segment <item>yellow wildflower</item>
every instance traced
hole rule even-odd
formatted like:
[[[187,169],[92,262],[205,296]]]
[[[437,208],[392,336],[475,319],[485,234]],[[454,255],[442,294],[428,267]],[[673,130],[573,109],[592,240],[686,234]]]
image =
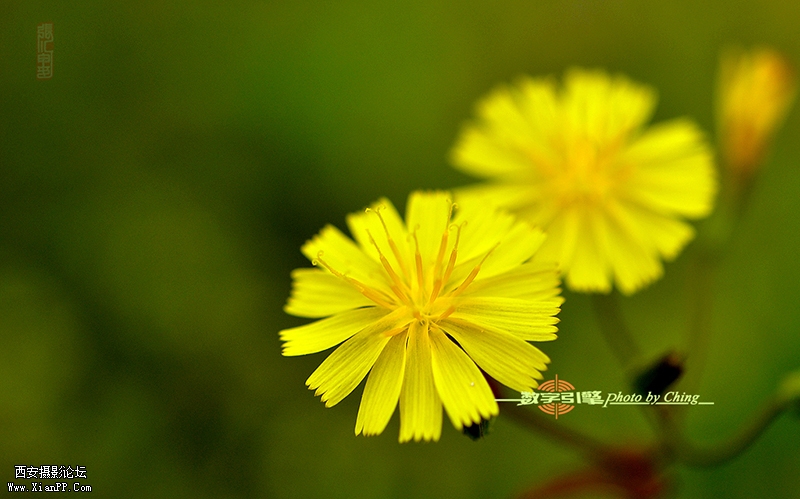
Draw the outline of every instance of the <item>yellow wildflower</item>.
[[[413,193],[409,197],[405,222],[388,200],[382,199],[363,212],[349,215],[347,221],[355,242],[330,225],[303,246],[302,251],[318,268],[303,268],[293,271],[293,290],[285,309],[288,314],[323,320],[279,332],[284,344],[283,354],[289,356],[316,353],[340,344],[305,382],[330,408],[347,396],[369,372],[356,421],[355,434],[381,434],[400,400],[400,441],[439,440],[443,406],[457,430],[498,414],[498,407],[491,390],[479,367],[498,381],[520,392],[534,389],[550,359],[527,341],[555,340],[557,313],[562,302],[556,266],[531,258],[545,239],[542,232],[515,220],[513,216],[477,205],[454,206],[445,192]]]
[[[748,176],[762,163],[772,137],[786,116],[796,93],[796,76],[788,61],[779,53],[771,49],[763,48],[749,52],[731,51],[723,55],[720,68],[717,109],[721,147],[726,164],[735,171]]]
[[[501,86],[478,104],[478,121],[465,127],[453,151],[454,165],[467,172],[493,180],[489,183],[466,188],[459,194],[465,198],[478,197],[513,211],[548,233],[541,256],[558,261],[570,289],[585,292],[610,292],[613,282],[626,295],[634,292],[663,275],[662,259],[673,259],[694,235],[693,227],[681,219],[705,217],[711,210],[716,189],[716,181],[711,152],[700,130],[689,119],[676,119],[645,129],[656,103],[656,91],[621,76],[611,78],[606,73],[575,70],[567,73],[563,91],[550,79],[523,78],[514,86]]]

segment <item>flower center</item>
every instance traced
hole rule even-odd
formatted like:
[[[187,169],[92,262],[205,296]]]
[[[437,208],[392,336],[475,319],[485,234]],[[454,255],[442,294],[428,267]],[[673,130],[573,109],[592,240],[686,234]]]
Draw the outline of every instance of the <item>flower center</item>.
[[[603,206],[612,195],[616,187],[630,175],[628,169],[620,167],[618,163],[620,144],[614,143],[601,146],[585,138],[563,145],[563,157],[557,164],[542,171],[550,182],[553,197],[562,208],[580,205]]]
[[[458,257],[458,249],[463,223],[455,226],[456,230],[455,242],[448,255],[447,249],[449,244],[450,231],[453,227],[450,222],[455,205],[451,205],[435,260],[425,265],[420,251],[416,228],[411,234],[414,241],[414,262],[411,266],[403,256],[392,237],[379,210],[367,209],[379,217],[385,233],[386,239],[399,268],[395,269],[386,257],[371,234],[367,231],[371,243],[377,251],[382,266],[389,279],[391,294],[365,284],[336,270],[324,261],[321,252],[311,264],[321,265],[336,276],[352,285],[378,306],[392,310],[403,308],[407,310],[409,319],[414,320],[435,322],[447,317],[455,311],[452,300],[464,291],[476,278],[483,264],[499,243],[494,245],[456,288],[448,285]],[[385,333],[390,335],[400,333],[404,328]]]

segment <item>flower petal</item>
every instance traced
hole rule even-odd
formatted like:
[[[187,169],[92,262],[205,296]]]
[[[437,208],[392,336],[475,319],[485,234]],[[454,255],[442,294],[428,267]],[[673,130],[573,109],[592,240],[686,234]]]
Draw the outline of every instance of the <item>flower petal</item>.
[[[496,210],[487,200],[483,199],[476,202],[464,202],[459,208],[453,221],[453,225],[462,225],[461,235],[459,239],[457,267],[470,267],[485,256],[488,252],[500,242],[516,223],[515,217],[505,212]]]
[[[566,209],[555,218],[550,225],[546,226],[547,236],[537,256],[544,261],[557,261],[563,272],[566,271],[572,263],[578,242],[580,225],[578,210],[574,209]]]
[[[532,203],[536,204],[542,196],[541,188],[537,185],[532,185],[526,182],[503,183],[496,181],[462,187],[455,190],[455,195],[457,203],[464,206],[497,206],[511,211],[525,209],[529,207]]]
[[[301,250],[306,257],[313,262],[320,259],[340,274],[357,280],[363,284],[389,295],[391,291],[387,277],[381,265],[366,254],[353,241],[331,224],[322,229],[320,233],[304,244]]]
[[[597,291],[606,293],[611,290],[611,276],[608,251],[609,241],[612,237],[606,227],[608,225],[604,214],[595,209],[587,208],[579,211],[579,232],[581,236],[581,243],[576,246],[566,279],[572,289],[583,291]],[[623,254],[619,254],[624,259],[628,257]]]
[[[522,299],[536,301],[548,301],[555,298],[559,304],[564,301],[559,296],[561,290],[559,286],[560,281],[558,267],[555,263],[540,261],[536,257],[534,260],[519,266],[502,274],[484,279],[478,280],[468,288],[462,295],[464,297],[477,296],[489,296]]]
[[[417,238],[424,268],[432,268],[439,252],[442,236],[450,223],[449,217],[453,199],[450,193],[441,191],[427,192],[416,191],[409,196],[406,215],[407,226],[410,233],[415,233]]]
[[[534,228],[523,222],[518,222],[502,237],[498,246],[486,260],[480,270],[479,278],[482,279],[504,273],[518,266],[532,257],[538,250],[545,239],[544,233],[539,228]]]
[[[331,316],[340,312],[357,308],[374,305],[374,303],[358,291],[355,287],[330,273],[317,268],[299,268],[292,272],[293,283],[291,295],[284,309],[286,313],[299,317],[316,318]]]
[[[673,259],[695,235],[694,228],[689,224],[680,220],[643,208],[637,205],[628,205],[624,207],[620,206],[613,214],[615,220],[626,220],[620,224],[624,225],[626,232],[637,235],[637,243],[652,249],[652,253],[657,253],[669,260]]]
[[[405,378],[400,397],[400,412],[401,420],[399,441],[404,442],[412,440],[438,440],[441,434],[442,412],[442,403],[434,382],[431,364],[431,347],[427,324],[422,324],[418,321],[413,321],[409,327]]]
[[[316,390],[315,395],[320,395],[327,408],[335,405],[347,396],[361,381],[371,369],[390,337],[382,334],[400,325],[398,321],[399,315],[395,313],[391,313],[375,323],[363,329],[340,346],[315,370],[305,383],[311,390]]]
[[[447,291],[459,286],[480,262],[481,268],[478,276],[479,280],[503,273],[518,266],[536,253],[545,239],[544,232],[523,222],[519,222],[511,215],[503,211],[496,211],[485,203],[465,203],[465,208],[460,210],[454,222],[456,224],[466,221],[461,232],[458,251],[459,259],[446,286]]]
[[[290,356],[304,355],[322,351],[332,347],[346,340],[368,326],[377,322],[388,314],[387,310],[375,307],[366,308],[346,311],[325,319],[302,326],[286,329],[279,332],[281,340],[285,342],[283,346],[283,355]]]
[[[547,370],[546,363],[550,363],[548,357],[534,346],[512,335],[488,328],[479,327],[466,321],[453,318],[440,321],[439,326],[457,341],[470,357],[488,374],[499,382],[517,391],[529,391],[538,386],[536,379],[542,379],[541,371]]]
[[[380,434],[386,427],[397,405],[403,383],[406,360],[406,342],[409,335],[406,332],[393,336],[382,351],[370,373],[363,393],[358,413],[355,430],[356,435],[362,433],[366,436]]]
[[[548,144],[546,138],[551,136],[557,125],[558,101],[556,91],[556,83],[552,78],[538,79],[523,77],[517,81],[517,105],[530,123],[533,137],[543,137],[542,144]]]
[[[635,83],[622,76],[610,78],[604,72],[573,69],[565,74],[564,83],[565,88],[562,104],[566,120],[563,125],[568,136],[574,134],[581,137],[590,137],[599,143],[610,143],[640,126],[650,118],[657,100],[655,90],[650,87]]]
[[[623,294],[630,295],[656,279],[660,278],[663,273],[663,267],[658,256],[658,249],[646,239],[647,235],[654,228],[649,226],[643,231],[631,213],[623,208],[617,208],[610,211],[610,217],[605,227],[607,233],[608,253],[615,280],[619,289]]]
[[[498,414],[499,410],[491,389],[482,374],[471,359],[436,327],[431,327],[430,334],[432,351],[431,356],[433,379],[445,409],[453,424],[458,430]]]
[[[464,128],[451,154],[453,162],[464,171],[484,177],[527,175],[531,170],[531,162],[539,158],[552,158],[553,152],[548,139],[556,122],[554,119],[557,105],[553,81],[523,78],[514,86],[500,85],[477,105],[479,121]]]
[[[477,126],[472,125],[464,127],[457,142],[451,153],[452,162],[463,171],[481,177],[488,177],[507,176],[523,174],[530,166],[530,159],[523,149],[511,146],[501,135]]]
[[[622,195],[626,198],[638,203],[647,208],[663,214],[678,214],[693,218],[706,216],[711,211],[717,187],[716,177],[710,148],[705,144],[702,132],[691,121],[684,119],[677,119],[652,127],[626,149],[619,162],[636,166]]]
[[[380,262],[380,256],[372,241],[373,239],[383,255],[397,274],[401,275],[403,268],[409,269],[413,262],[413,253],[411,249],[405,224],[392,203],[387,198],[382,198],[377,202],[372,204],[367,211],[347,215],[347,223],[350,231],[365,253],[371,256],[375,261]],[[398,262],[387,236],[387,229],[403,262]],[[381,218],[386,225],[385,230]]]
[[[560,321],[555,316],[560,310],[559,306],[563,301],[559,296],[546,301],[531,301],[512,298],[490,297],[473,297],[459,299],[450,317],[474,324],[479,327],[484,327],[507,332],[521,339],[533,341],[548,341],[556,339],[557,326],[554,325]]]

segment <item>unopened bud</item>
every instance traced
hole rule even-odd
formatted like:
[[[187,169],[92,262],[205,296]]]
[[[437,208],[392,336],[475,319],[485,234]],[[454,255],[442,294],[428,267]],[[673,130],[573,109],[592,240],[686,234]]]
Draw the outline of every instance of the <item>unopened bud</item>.
[[[727,166],[745,179],[750,177],[762,164],[776,130],[782,123],[793,101],[797,89],[795,72],[783,54],[768,48],[760,48],[748,52],[740,51],[730,51],[722,56],[718,86],[717,113],[722,154]]]

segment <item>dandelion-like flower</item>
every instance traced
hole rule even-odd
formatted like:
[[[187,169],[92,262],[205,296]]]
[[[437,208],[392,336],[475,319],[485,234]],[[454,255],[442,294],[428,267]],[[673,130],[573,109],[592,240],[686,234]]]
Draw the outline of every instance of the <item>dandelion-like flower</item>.
[[[409,197],[405,222],[388,200],[382,199],[362,213],[352,214],[346,219],[355,242],[330,225],[303,246],[301,251],[317,266],[293,271],[293,290],[285,309],[288,314],[322,320],[279,332],[284,344],[283,355],[292,356],[319,352],[340,344],[305,382],[330,407],[344,399],[368,375],[356,421],[355,434],[381,434],[400,400],[400,441],[439,440],[443,406],[457,430],[498,414],[498,405],[481,370],[516,391],[532,391],[550,359],[527,341],[546,341],[556,339],[556,315],[562,302],[556,266],[533,257],[545,238],[543,233],[505,213],[477,205],[454,205],[445,192],[414,193]]]
[[[747,52],[732,50],[726,53],[721,60],[718,88],[717,112],[721,146],[726,165],[735,172],[748,176],[761,164],[773,136],[785,117],[794,99],[797,89],[796,73],[784,56],[772,49],[762,48]]]
[[[626,295],[634,292],[663,275],[662,259],[673,259],[694,235],[694,229],[684,221],[709,215],[717,187],[711,151],[699,129],[689,119],[676,119],[644,129],[656,104],[655,90],[619,76],[613,78],[604,73],[575,70],[567,73],[562,91],[549,79],[522,78],[515,86],[501,86],[478,104],[478,121],[465,127],[453,151],[453,163],[466,172],[491,179],[489,183],[463,189],[459,197],[477,197],[501,205],[542,228],[549,234],[541,250],[544,257],[558,261],[570,289],[585,292],[610,292],[613,283]]]

